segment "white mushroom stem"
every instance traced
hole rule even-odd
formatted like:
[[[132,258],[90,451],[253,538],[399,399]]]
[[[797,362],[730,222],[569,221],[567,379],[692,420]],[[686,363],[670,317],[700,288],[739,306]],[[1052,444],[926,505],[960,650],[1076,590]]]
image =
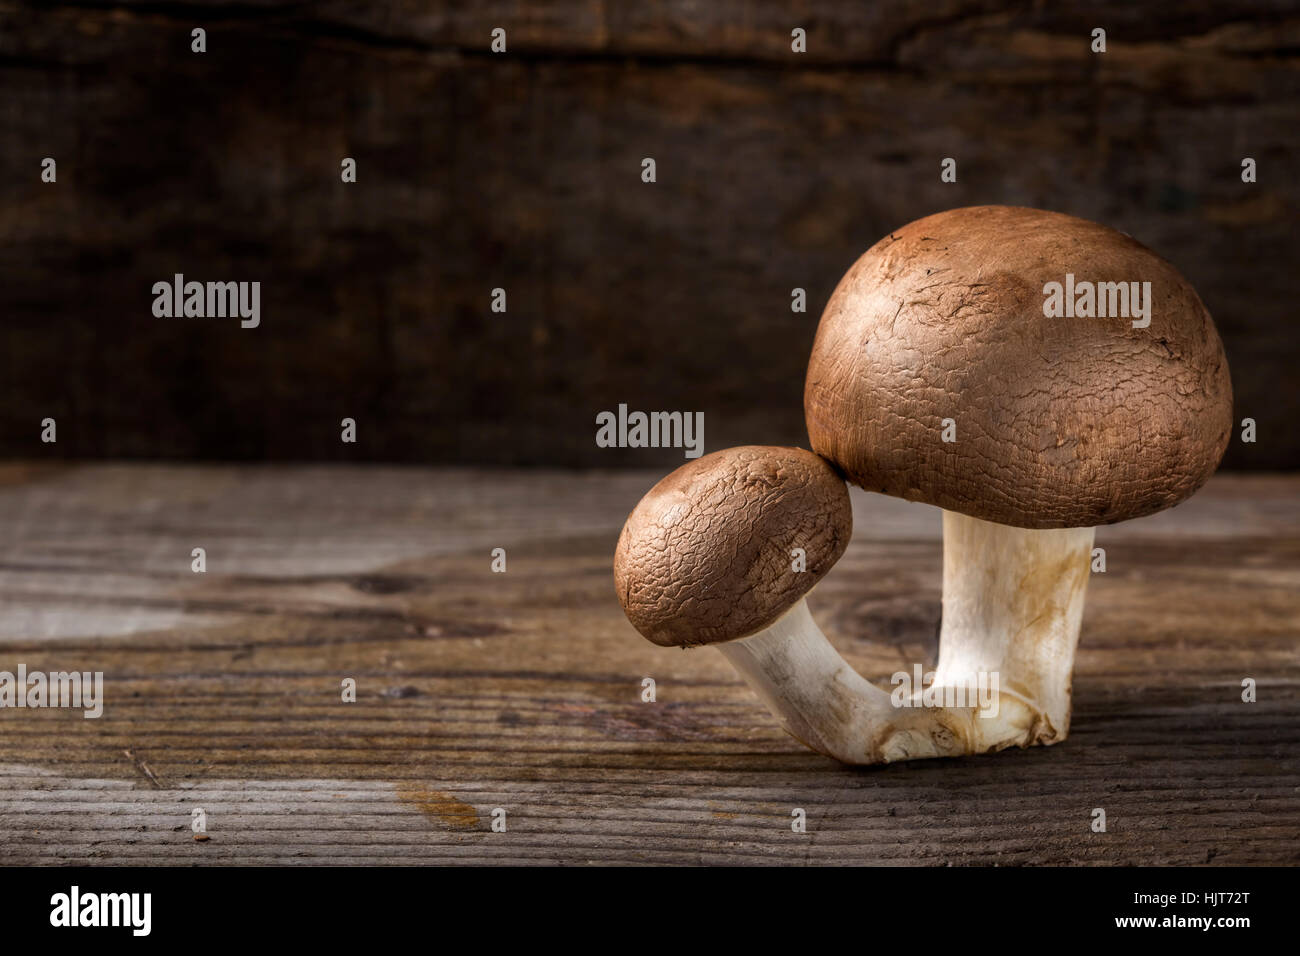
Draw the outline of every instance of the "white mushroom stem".
[[[1008,527],[946,512],[943,618],[939,659],[932,685],[912,688],[901,682],[892,694],[868,682],[841,657],[818,627],[802,599],[762,633],[717,646],[791,734],[811,748],[848,764],[868,764],[926,757],[961,755],[1062,740],[1068,731],[1071,675],[1087,581],[1093,534],[1092,528],[1033,531]]]
[[[888,695],[862,678],[835,650],[813,619],[803,598],[767,629],[747,638],[715,645],[781,722],[786,731],[812,749],[850,764],[877,762],[877,739],[897,716]]]
[[[1010,527],[945,511],[943,598],[940,650],[934,678],[936,686],[954,686],[984,674],[997,674],[1003,705],[1013,726],[1025,725],[1025,735],[998,740],[999,728],[991,724],[982,727],[982,750],[1063,741],[1069,730],[1072,673],[1090,568],[1095,528],[1033,530]]]

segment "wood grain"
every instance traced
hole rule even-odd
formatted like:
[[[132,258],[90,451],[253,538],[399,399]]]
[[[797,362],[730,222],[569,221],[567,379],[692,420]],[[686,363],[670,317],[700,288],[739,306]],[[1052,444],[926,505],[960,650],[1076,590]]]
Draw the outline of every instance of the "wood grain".
[[[1222,476],[1174,511],[1098,531],[1109,569],[1091,582],[1076,675],[1073,734],[1061,746],[992,756],[848,771],[786,738],[716,652],[656,649],[623,620],[611,586],[612,549],[624,516],[660,473],[459,470],[361,467],[0,466],[0,668],[104,670],[106,705],[99,721],[68,711],[0,710],[0,863],[486,863],[1251,864],[1300,862],[1300,478]],[[939,610],[941,531],[936,510],[855,491],[855,537],[843,559],[808,598],[814,614],[843,654],[872,679],[934,656]],[[190,811],[206,810],[210,841],[192,840]],[[1259,703],[1240,702],[1242,677],[1258,680]],[[208,573],[190,572],[191,548],[207,548]],[[507,548],[508,572],[490,572],[491,548]],[[340,702],[342,678],[358,680],[357,703]],[[1106,809],[1108,833],[1089,831],[1093,807]],[[807,810],[808,833],[790,831],[791,809]],[[658,702],[640,702],[644,676],[657,680]],[[507,832],[490,832],[494,808],[507,810]]]
[[[1099,221],[1131,234],[1182,270],[1216,318],[1234,375],[1236,417],[1258,421],[1260,441],[1230,446],[1229,468],[1300,467],[1300,396],[1292,304],[1300,299],[1295,233],[1300,177],[1293,174],[1300,118],[1300,13],[1292,2],[1218,4],[875,2],[426,2],[0,3],[0,163],[0,456],[34,457],[44,416],[59,420],[58,453],[73,458],[348,460],[601,467],[656,464],[650,451],[595,448],[594,415],[617,406],[705,412],[708,447],[805,442],[801,387],[817,319],[835,283],[856,257],[893,228],[941,209],[987,203],[1039,206]],[[150,287],[179,271],[194,279],[263,282],[263,325],[153,318]],[[188,34],[198,24],[209,29],[209,53],[191,54]],[[1108,28],[1108,53],[1092,55],[1087,39],[1095,25]],[[492,27],[508,29],[508,54],[487,53]],[[58,184],[38,181],[42,157],[58,158]],[[342,417],[357,419],[358,445],[339,444]],[[808,54],[790,53],[792,27],[808,29]],[[358,160],[357,184],[339,183],[342,157]],[[1258,183],[1240,182],[1244,156],[1258,160]],[[642,158],[657,159],[658,182],[640,183]],[[958,182],[939,181],[942,158],[958,160]],[[489,311],[495,287],[508,290],[508,313]],[[808,313],[791,313],[793,288],[807,290]]]

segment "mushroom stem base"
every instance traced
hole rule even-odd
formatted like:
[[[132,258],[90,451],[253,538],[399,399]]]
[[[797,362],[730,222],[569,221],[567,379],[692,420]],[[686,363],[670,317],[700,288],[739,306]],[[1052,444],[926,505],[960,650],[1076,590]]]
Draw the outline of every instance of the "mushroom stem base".
[[[812,619],[805,600],[801,600],[764,631],[750,637],[716,645],[792,736],[812,749],[848,764],[869,764],[970,753],[974,742],[970,710],[896,706],[890,694],[868,682],[840,656]]]

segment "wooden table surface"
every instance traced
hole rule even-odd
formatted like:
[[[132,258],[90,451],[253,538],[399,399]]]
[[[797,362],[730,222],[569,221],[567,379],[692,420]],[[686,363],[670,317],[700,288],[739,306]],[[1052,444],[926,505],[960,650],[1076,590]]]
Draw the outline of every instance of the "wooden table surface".
[[[103,670],[106,704],[98,721],[69,710],[0,709],[0,862],[25,864],[476,863],[1262,864],[1300,862],[1300,478],[1221,476],[1175,511],[1097,531],[1109,567],[1091,580],[1077,666],[1072,736],[1058,747],[851,771],[808,751],[783,734],[717,652],[656,649],[628,626],[613,595],[610,555],[624,516],[659,474],[356,467],[43,466],[0,465],[0,670]],[[814,615],[847,658],[873,680],[934,656],[940,607],[941,543],[938,511],[855,491],[856,536],[845,557],[809,598]],[[189,827],[194,808],[206,811],[209,841],[196,842]],[[507,573],[491,573],[491,549],[506,548]],[[192,548],[206,549],[207,573],[191,572]],[[641,702],[641,680],[657,681],[657,703]],[[357,702],[341,701],[343,678],[357,680]],[[1257,681],[1258,702],[1240,700],[1245,677]],[[793,809],[806,810],[807,833],[791,831]],[[1090,829],[1096,807],[1106,810],[1107,832]],[[492,832],[493,809],[506,810],[506,832]]]

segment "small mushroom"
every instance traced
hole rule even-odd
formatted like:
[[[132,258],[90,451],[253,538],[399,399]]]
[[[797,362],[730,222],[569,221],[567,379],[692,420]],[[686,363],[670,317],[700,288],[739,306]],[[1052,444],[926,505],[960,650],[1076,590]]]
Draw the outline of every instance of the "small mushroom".
[[[628,517],[615,550],[614,573],[618,596],[629,621],[651,642],[664,646],[716,645],[792,735],[813,749],[848,763],[871,763],[914,756],[961,752],[968,746],[970,714],[897,709],[887,693],[867,682],[838,654],[812,619],[804,597],[844,553],[852,532],[852,514],[845,480],[823,458],[802,449],[747,445],[711,454],[684,465],[652,487]]]
[[[1061,741],[1069,729],[1072,671],[1096,526],[1144,516],[1175,505],[1197,490],[1217,468],[1229,438],[1233,403],[1227,361],[1211,317],[1191,286],[1174,267],[1128,236],[1092,222],[1041,210],[987,205],[938,213],[896,230],[865,253],[839,282],[821,318],[805,382],[805,414],[812,447],[865,489],[943,508],[944,545],[943,610],[936,687],[968,683],[977,673],[998,673],[1006,719],[979,723],[975,751]],[[1043,305],[1052,283],[1072,285],[1092,284],[1093,304],[1069,318]],[[1147,315],[1133,321],[1141,295]]]

